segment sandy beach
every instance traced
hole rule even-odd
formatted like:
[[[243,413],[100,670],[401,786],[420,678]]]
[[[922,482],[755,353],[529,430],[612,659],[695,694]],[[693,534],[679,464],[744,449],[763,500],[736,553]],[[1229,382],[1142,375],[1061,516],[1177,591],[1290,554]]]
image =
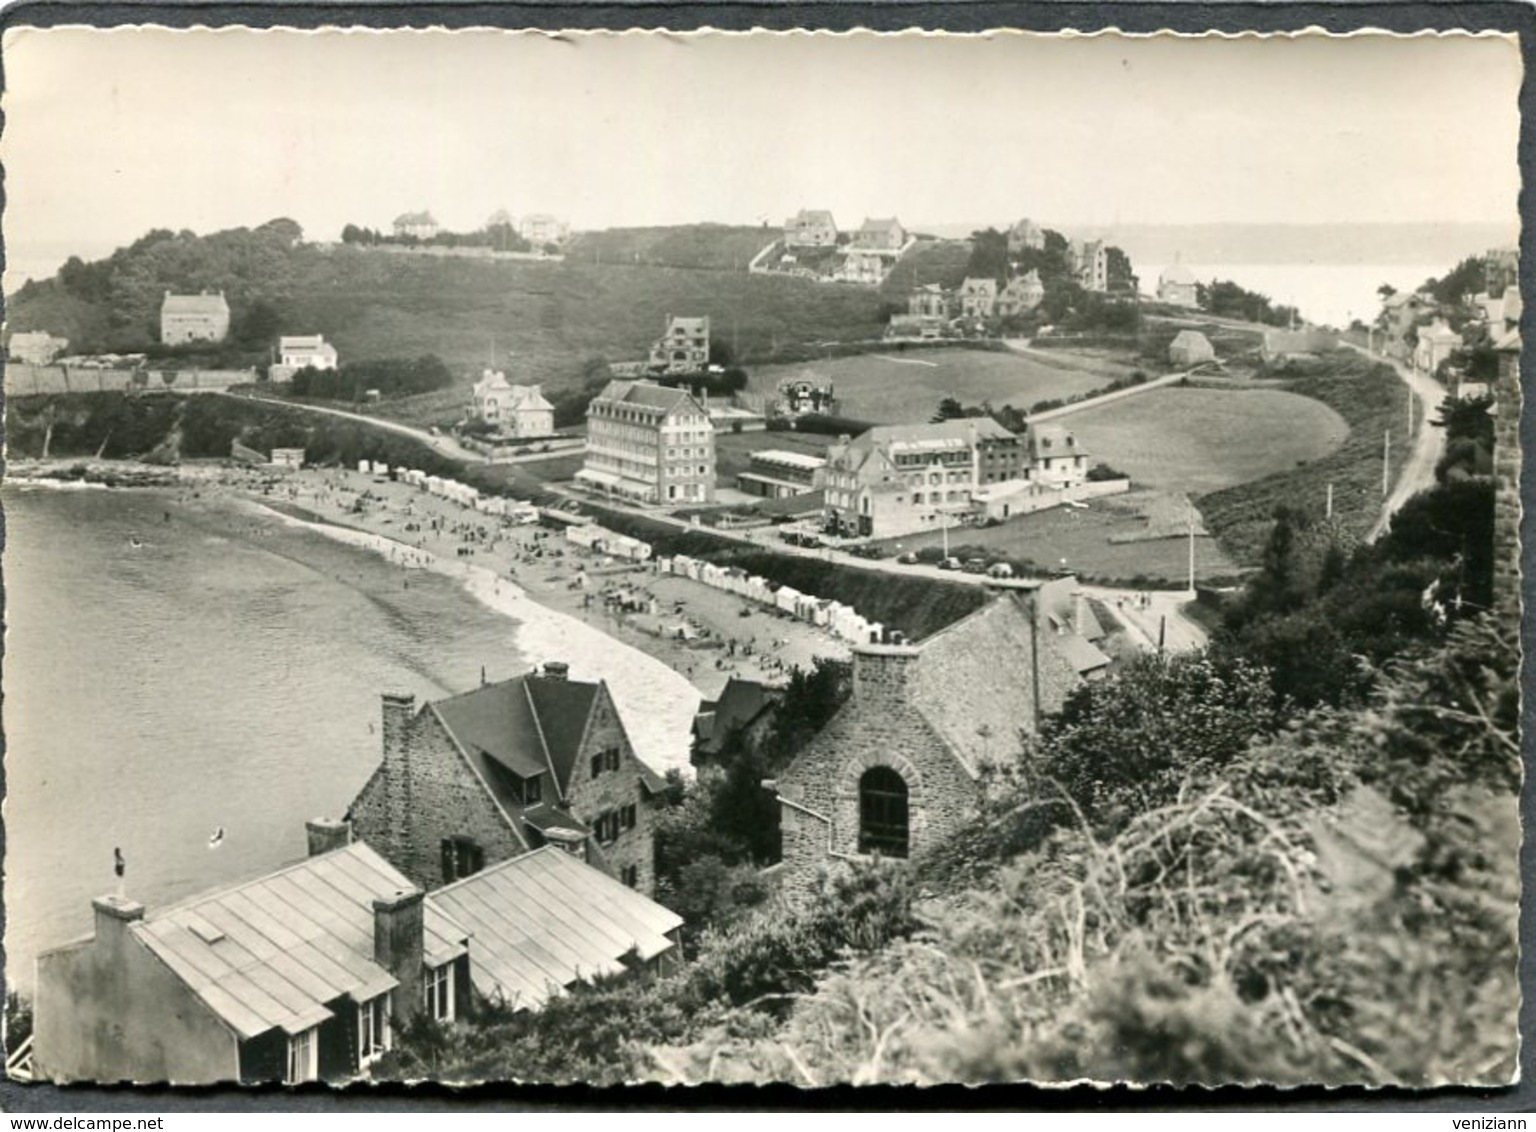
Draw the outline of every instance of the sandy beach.
[[[181,487],[204,494],[222,492],[288,524],[301,525],[370,552],[399,567],[405,588],[411,572],[424,570],[457,579],[484,605],[516,622],[517,651],[532,661],[564,660],[576,678],[605,679],[615,694],[638,752],[660,770],[688,767],[688,735],[700,700],[714,698],[732,675],[782,683],[795,667],[809,667],[818,656],[846,658],[849,646],[825,631],[684,577],[660,573],[653,565],[623,563],[569,544],[560,532],[537,525],[519,525],[428,494],[411,485],[341,468],[278,472],[225,464],[196,464],[177,469]],[[12,479],[45,476],[49,465],[13,465]]]

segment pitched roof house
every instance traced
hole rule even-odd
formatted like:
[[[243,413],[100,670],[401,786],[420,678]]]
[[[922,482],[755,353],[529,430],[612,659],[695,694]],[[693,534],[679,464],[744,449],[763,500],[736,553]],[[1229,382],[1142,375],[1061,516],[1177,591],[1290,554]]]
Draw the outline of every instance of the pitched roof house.
[[[55,337],[44,331],[27,331],[12,334],[7,344],[8,356],[17,361],[34,365],[47,365],[68,348],[68,339]]]
[[[1180,330],[1168,347],[1169,363],[1176,366],[1191,366],[1215,360],[1214,348],[1207,337],[1201,332],[1190,329]]]
[[[396,237],[412,237],[418,239],[430,239],[438,234],[440,229],[438,223],[429,211],[401,213],[393,222],[393,229]]]
[[[899,252],[906,243],[907,234],[897,218],[884,218],[866,219],[860,228],[854,233],[854,247],[860,250],[891,253]]]
[[[1045,289],[1037,270],[1033,269],[1010,280],[997,297],[996,314],[1006,317],[1030,312],[1044,300]]]
[[[347,842],[341,823],[310,823],[311,857],[257,879],[222,887],[155,911],[121,896],[97,898],[92,936],[38,956],[33,1073],[46,1079],[198,1083],[333,1080],[358,1076],[389,1045],[391,1025],[426,1009],[437,1020],[452,1020],[466,1007],[468,933],[366,844]]]
[[[831,247],[836,245],[838,234],[833,215],[829,210],[802,210],[785,222],[785,244],[790,247]]]
[[[993,314],[997,299],[998,287],[997,280],[989,277],[967,277],[962,282],[959,292],[960,309],[964,316],[972,318],[990,318]]]
[[[1017,751],[1020,733],[1033,731],[1044,714],[1058,708],[1080,679],[1076,669],[1061,652],[1057,636],[1043,622],[1032,583],[994,583],[996,598],[980,609],[917,644],[868,644],[853,647],[853,695],[773,784],[780,800],[783,837],[782,860],[768,872],[791,897],[809,890],[818,871],[837,862],[875,855],[903,859],[946,840],[969,822],[980,795],[982,765]]]
[[[424,888],[453,882],[486,866],[549,843],[564,847],[643,892],[653,891],[653,801],[666,781],[636,755],[607,684],[569,680],[566,665],[550,662],[543,669],[416,708],[414,696],[383,696],[382,762],[354,800],[350,812],[359,836],[372,844],[408,876]]]
[[[223,292],[192,295],[178,295],[166,290],[163,300],[160,319],[162,344],[175,345],[198,341],[222,341],[227,336],[230,325],[230,310]]]
[[[783,696],[783,689],[732,675],[716,700],[701,702],[693,724],[694,743],[690,759],[695,767],[715,762],[723,752],[733,735],[745,734],[750,742],[760,739]]]
[[[540,385],[511,385],[507,381],[503,372],[486,369],[481,380],[473,384],[470,411],[472,419],[495,428],[500,435],[527,438],[549,436],[554,432],[553,406],[542,393]]]
[[[514,1009],[536,1009],[578,982],[640,969],[665,970],[679,962],[681,917],[562,850],[549,846],[498,864],[429,894],[428,903],[465,928],[472,938],[471,980],[480,998]]]
[[[1177,261],[1164,269],[1160,276],[1157,293],[1158,299],[1163,302],[1184,307],[1194,308],[1198,306],[1198,284],[1194,273],[1186,266]]]

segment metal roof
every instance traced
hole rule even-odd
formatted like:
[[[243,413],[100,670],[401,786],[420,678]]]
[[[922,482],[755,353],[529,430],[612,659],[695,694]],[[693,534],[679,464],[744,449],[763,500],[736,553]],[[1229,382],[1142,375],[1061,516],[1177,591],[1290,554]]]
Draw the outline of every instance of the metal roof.
[[[644,962],[675,946],[668,935],[684,923],[678,915],[559,848],[548,846],[491,867],[428,895],[427,901],[470,930],[474,940],[473,983],[486,998],[500,997],[514,1007],[534,1009],[575,982],[626,970],[621,958],[632,952]]]
[[[749,462],[773,464],[813,471],[824,467],[826,463],[825,457],[814,456],[809,454],[785,450],[770,450],[758,450],[749,454]]]
[[[374,960],[374,899],[413,889],[413,884],[364,843],[354,843],[252,881],[205,893],[151,914],[132,928],[134,935],[243,1039],[277,1028],[296,1034],[331,1016],[328,1004],[346,995],[359,1003],[395,987],[398,980]],[[429,902],[425,910],[424,958],[435,967],[465,952],[467,932]]]

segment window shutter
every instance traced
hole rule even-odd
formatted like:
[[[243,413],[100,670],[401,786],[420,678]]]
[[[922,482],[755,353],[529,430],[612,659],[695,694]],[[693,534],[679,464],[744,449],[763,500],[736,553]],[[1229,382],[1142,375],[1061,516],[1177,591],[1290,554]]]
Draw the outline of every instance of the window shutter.
[[[452,839],[446,838],[441,841],[441,867],[444,883],[450,883],[457,878],[454,874],[454,848]]]

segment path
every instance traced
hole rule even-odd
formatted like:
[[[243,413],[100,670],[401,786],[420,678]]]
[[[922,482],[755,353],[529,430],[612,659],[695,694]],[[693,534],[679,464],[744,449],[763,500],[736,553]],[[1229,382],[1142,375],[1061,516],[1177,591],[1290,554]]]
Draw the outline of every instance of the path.
[[[1394,486],[1383,502],[1380,514],[1367,535],[1367,541],[1374,542],[1389,530],[1392,518],[1411,497],[1435,486],[1435,469],[1445,452],[1445,434],[1443,429],[1430,427],[1428,423],[1447,395],[1447,390],[1431,376],[1419,373],[1394,360],[1374,354],[1353,343],[1346,343],[1350,348],[1372,359],[1390,364],[1416,399],[1415,422],[1417,433],[1412,451],[1400,469]]]
[[[1030,424],[1043,423],[1172,384],[1197,373],[1200,367],[1195,367],[1188,370],[1162,375],[1139,384],[1108,391],[1064,406],[1028,416],[1025,421]],[[1006,339],[1002,342],[1011,352],[1061,366],[1061,358],[1053,352],[1033,348],[1027,339]]]
[[[219,395],[280,406],[299,411],[339,417],[356,421],[418,440],[444,456],[470,464],[485,464],[490,462],[486,457],[464,447],[451,437],[444,435],[435,435],[427,430],[382,418],[344,410],[296,402],[278,398],[224,392]]]

